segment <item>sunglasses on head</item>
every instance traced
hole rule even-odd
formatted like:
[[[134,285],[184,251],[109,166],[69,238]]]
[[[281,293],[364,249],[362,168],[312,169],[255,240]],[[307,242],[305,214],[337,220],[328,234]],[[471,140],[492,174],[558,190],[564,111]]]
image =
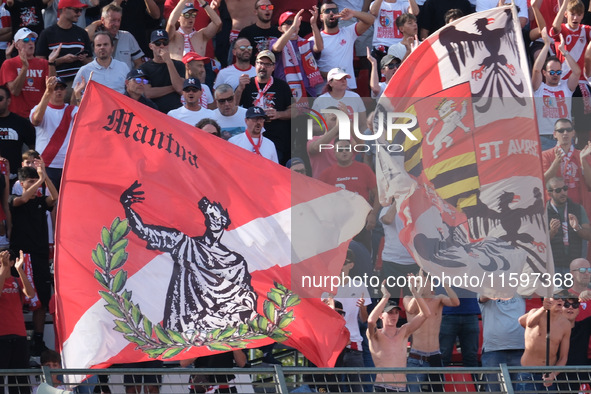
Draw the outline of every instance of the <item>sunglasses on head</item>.
[[[186,18],[192,18],[196,17],[197,13],[198,12],[185,12],[187,13],[182,13],[181,15]]]
[[[565,186],[553,189],[548,189],[548,192],[551,193],[553,192],[558,193],[562,191],[566,192],[567,190],[568,192],[569,187],[565,185]]]
[[[566,309],[572,306],[574,308],[572,309],[576,309],[579,308],[580,304],[580,302],[576,301],[573,302],[565,301],[564,300],[563,307]]]
[[[562,70],[551,70],[547,72],[549,73],[549,74],[553,76],[554,75],[558,75],[559,77],[562,73]]]
[[[23,38],[22,41],[26,43],[30,42],[34,42],[36,41],[36,37],[25,37],[27,38]]]
[[[274,10],[274,5],[270,4],[271,5],[259,5],[259,7],[258,8],[262,10]]]
[[[168,40],[161,40],[153,42],[154,45],[159,47],[162,46],[166,46],[170,43],[169,42]]]
[[[336,14],[340,11],[339,10],[338,7],[334,7],[332,8],[327,8],[322,11],[323,14],[327,14],[327,15],[331,13]]]
[[[571,127],[565,127],[567,128],[563,128],[555,129],[556,132],[561,133],[561,134],[565,132],[569,132],[573,131],[573,128]]]
[[[221,104],[226,103],[232,103],[234,101],[234,97],[232,94],[232,96],[225,98],[216,99],[217,102]]]
[[[591,267],[586,268],[582,267],[584,268],[580,268],[571,270],[572,271],[582,273],[591,273]]]
[[[144,84],[144,85],[149,83],[150,82],[146,79],[137,77],[138,78],[133,78],[134,81],[139,84]]]

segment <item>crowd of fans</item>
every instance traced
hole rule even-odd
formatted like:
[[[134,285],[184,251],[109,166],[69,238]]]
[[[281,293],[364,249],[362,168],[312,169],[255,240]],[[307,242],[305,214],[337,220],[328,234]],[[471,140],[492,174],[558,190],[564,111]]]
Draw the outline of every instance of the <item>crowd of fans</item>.
[[[0,253],[0,315],[0,369],[28,367],[29,346],[36,357],[48,351],[43,336],[47,312],[51,310],[53,206],[58,202],[61,176],[72,125],[89,79],[102,84],[140,103],[221,138],[300,173],[362,195],[373,207],[364,229],[355,237],[343,267],[343,275],[380,271],[383,278],[422,273],[399,239],[402,224],[395,205],[383,208],[378,203],[372,154],[355,154],[356,140],[340,140],[338,110],[348,115],[358,129],[371,133],[374,102],[360,97],[379,98],[403,62],[426,36],[460,17],[506,4],[504,0],[302,0],[296,3],[283,0],[165,0],[6,0],[0,7],[0,246],[11,248]],[[371,291],[342,288],[325,301],[345,317],[351,339],[339,360],[338,366],[428,367],[449,365],[458,339],[464,366],[545,365],[538,333],[546,331],[545,313],[550,313],[552,330],[550,365],[588,364],[589,328],[587,306],[591,273],[589,261],[591,164],[591,89],[587,77],[591,72],[591,17],[589,0],[516,0],[519,21],[528,51],[540,138],[552,250],[557,272],[573,275],[573,286],[556,298],[528,304],[520,297],[501,301],[446,287],[438,294],[429,294],[428,287],[405,289],[381,287],[382,297],[371,300]],[[360,381],[352,389],[390,391],[442,391],[436,383],[424,388],[419,382],[427,375],[384,375],[369,389]],[[217,366],[247,365],[244,353],[239,351],[216,357],[185,361],[182,365]],[[334,113],[325,115],[326,125],[317,125],[308,139],[305,108],[319,110],[332,109]],[[32,312],[32,345],[27,340],[21,302],[24,295]],[[524,389],[530,388],[532,375],[519,374]],[[560,376],[545,375],[546,387],[560,382]],[[158,392],[158,379],[147,382],[146,392]],[[269,347],[264,349],[266,361],[275,362]],[[134,377],[129,377],[128,393],[136,390]],[[50,363],[56,363],[56,354],[45,354]],[[441,381],[440,375],[429,375],[430,382]],[[412,334],[412,346],[407,357],[407,341]],[[105,381],[95,390],[108,392]],[[387,383],[408,380],[409,385]],[[499,388],[490,383],[490,392]]]

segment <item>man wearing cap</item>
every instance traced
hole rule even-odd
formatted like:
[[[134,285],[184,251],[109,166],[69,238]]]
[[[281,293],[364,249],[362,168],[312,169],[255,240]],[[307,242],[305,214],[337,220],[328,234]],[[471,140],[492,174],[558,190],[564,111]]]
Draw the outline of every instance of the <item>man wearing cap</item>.
[[[112,55],[114,48],[113,43],[113,39],[109,33],[105,32],[97,32],[94,37],[94,43],[95,59],[90,63],[81,67],[74,80],[74,86],[83,79],[87,82],[91,79],[120,93],[125,93],[125,83],[126,77],[129,71],[129,67],[124,63],[118,60],[113,59]]]
[[[229,142],[234,144],[277,163],[278,159],[277,152],[272,141],[262,136],[262,131],[266,117],[265,112],[261,107],[253,106],[248,109],[245,116],[246,128],[245,132],[237,135],[229,139]]]
[[[144,88],[149,82],[147,78],[140,69],[134,69],[129,72],[126,77],[125,86],[126,90],[124,94],[125,95],[137,101],[154,109],[158,110],[157,105],[151,100],[145,97],[144,92],[145,92]]]
[[[270,49],[270,44],[269,44],[271,37],[279,38],[281,35],[280,31],[275,27],[271,25],[271,23],[274,7],[270,0],[257,0],[254,5],[254,12],[257,18],[255,23],[242,29],[237,37],[246,37],[253,48],[251,63],[255,58],[259,52]]]
[[[418,295],[420,290],[419,283],[409,283],[409,287],[420,312],[409,322],[397,328],[400,308],[395,300],[390,300],[390,294],[385,286],[386,280],[381,286],[382,298],[370,314],[368,320],[367,336],[370,350],[376,368],[405,368],[407,363],[406,359],[408,339],[424,322],[431,314],[431,313],[423,298]],[[402,373],[378,373],[375,380],[374,390],[377,392],[406,391],[406,384],[394,382],[406,382],[406,376]],[[377,321],[382,319],[382,329],[377,329]]]
[[[138,67],[143,63],[142,58],[144,54],[139,45],[135,37],[129,32],[120,29],[122,18],[122,8],[114,2],[103,7],[100,19],[88,25],[85,29],[89,35],[90,39],[93,40],[94,36],[97,31],[106,31],[113,37],[115,49],[113,55],[114,59],[124,62],[131,69]]]
[[[63,44],[59,52],[59,56],[55,60],[57,75],[71,86],[73,80],[80,67],[88,63],[92,60],[91,56],[92,50],[90,40],[85,30],[77,26],[76,24],[83,8],[88,6],[82,3],[78,0],[60,0],[58,7],[60,14],[57,24],[49,27],[42,31],[37,42],[35,56],[47,59],[52,51]]]
[[[320,18],[324,28],[321,32],[324,44],[324,48],[318,61],[318,65],[323,77],[326,77],[328,72],[335,67],[339,67],[343,68],[345,72],[352,75],[354,71],[353,64],[354,50],[355,40],[372,26],[374,19],[373,15],[366,12],[358,11],[354,11],[348,8],[344,8],[339,13],[339,7],[331,1],[323,3],[320,10],[321,14]],[[353,18],[357,18],[358,22],[354,24],[341,28],[339,26],[339,20],[349,20]],[[355,89],[357,86],[355,78],[347,80],[349,89]]]
[[[75,114],[79,111],[77,106],[67,104],[65,100],[67,84],[61,78],[52,76],[47,78],[46,83],[46,89],[39,104],[32,109],[30,115],[31,122],[36,130],[36,141],[35,148],[41,155],[45,163],[47,174],[59,191],[61,178],[66,152],[68,146]],[[84,86],[81,83],[73,94],[79,94],[79,90]]]
[[[202,56],[194,52],[188,52],[183,56],[182,61],[185,65],[186,69],[185,74],[185,78],[197,78],[201,84],[202,89],[201,102],[202,108],[215,109],[214,99],[210,88],[206,83],[206,69],[205,65],[210,63],[211,60],[208,57]]]
[[[170,16],[167,23],[166,30],[170,38],[170,55],[173,59],[180,60],[187,52],[205,53],[207,42],[214,37],[221,27],[222,23],[220,17],[214,10],[217,6],[217,0],[212,1],[211,5],[204,0],[198,0],[201,10],[205,11],[209,17],[211,21],[207,26],[197,31],[194,30],[195,19],[198,11],[193,5],[193,1],[188,2],[181,0],[175,7]],[[177,31],[175,27],[178,20],[180,26]]]
[[[206,108],[202,108],[200,102],[202,91],[202,86],[199,80],[195,78],[189,78],[184,81],[182,94],[184,101],[184,106],[175,109],[168,112],[168,115],[174,118],[181,120],[186,123],[195,126],[201,119],[213,117],[213,111]]]
[[[59,53],[58,47],[52,51],[49,57],[50,61],[34,57],[35,46],[35,42],[38,37],[36,33],[27,28],[20,28],[14,38],[16,48],[20,56],[6,60],[0,69],[0,84],[6,84],[10,91],[11,95],[10,111],[15,113],[23,117],[28,118],[31,109],[39,103],[45,89],[45,78],[50,75],[55,75],[55,66],[49,66],[49,63],[54,63]]]
[[[315,57],[323,51],[323,41],[316,22],[318,18],[318,8],[315,6],[307,12],[312,14],[311,20],[312,24],[313,38],[306,40],[298,36],[302,19],[303,9],[296,13],[289,11],[283,13],[279,19],[279,29],[282,33],[280,38],[271,38],[270,43],[272,51],[277,54],[277,62],[274,77],[287,81],[292,91],[294,98],[298,99],[304,97],[316,97],[316,91],[315,86],[324,83],[316,62]]]
[[[173,109],[179,108],[182,104],[180,99],[183,88],[185,69],[184,64],[180,61],[171,59],[168,46],[169,44],[168,33],[164,30],[160,29],[152,32],[151,37],[150,48],[154,54],[154,58],[143,64],[140,68],[147,77],[149,81],[145,88],[145,95],[156,104],[161,112],[167,113]]]
[[[299,173],[303,175],[307,175],[306,165],[305,164],[302,158],[298,157],[293,157],[287,162],[286,167],[288,168],[292,171]]]
[[[275,56],[270,50],[261,51],[257,56],[256,67],[256,76],[250,79],[246,86],[240,85],[235,92],[235,98],[243,107],[248,108],[254,106],[260,107],[264,109],[268,120],[265,124],[265,136],[270,139],[274,143],[277,150],[279,161],[282,165],[291,157],[291,135],[290,128],[291,110],[290,108],[292,96],[291,90],[286,82],[272,77],[275,66]]]
[[[245,117],[246,113],[246,109],[237,105],[234,99],[234,91],[231,85],[225,84],[221,84],[216,88],[214,93],[217,107],[213,112],[213,119],[217,121],[221,128],[221,138],[228,139],[233,136],[243,133],[246,129]]]
[[[383,56],[380,61],[380,68],[378,69],[376,58],[373,57],[368,47],[367,52],[367,57],[372,66],[370,77],[370,82],[371,98],[379,98],[383,93],[388,83],[399,67],[401,63],[400,59],[390,55]],[[380,82],[381,76],[384,76],[385,80],[384,82]]]
[[[256,72],[255,68],[251,63],[253,48],[248,39],[244,37],[242,37],[235,40],[233,46],[232,53],[235,60],[234,64],[224,68],[218,72],[214,85],[214,89],[223,84],[230,84],[234,90],[239,86],[241,79],[244,85],[246,85],[249,79],[255,76]]]

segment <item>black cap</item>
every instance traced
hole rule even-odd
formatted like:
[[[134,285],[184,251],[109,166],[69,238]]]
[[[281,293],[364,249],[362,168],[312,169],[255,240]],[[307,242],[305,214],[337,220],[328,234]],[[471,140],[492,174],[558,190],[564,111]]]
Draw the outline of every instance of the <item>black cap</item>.
[[[262,108],[257,106],[253,106],[253,107],[248,108],[245,116],[247,118],[251,118],[266,117],[266,113],[265,112]]]
[[[389,300],[386,306],[385,307],[383,312],[387,313],[391,310],[395,308],[397,308],[400,310],[401,310],[400,306],[399,306],[397,301],[393,300]]]
[[[149,79],[147,75],[143,73],[144,72],[140,69],[133,69],[127,74],[126,79],[127,80],[133,79],[136,78],[140,78]]]
[[[67,87],[67,83],[60,77],[56,77],[56,87],[59,84],[63,85]]]
[[[169,37],[167,31],[162,29],[158,29],[156,30],[155,30],[151,33],[150,42],[153,42],[151,43],[161,40],[169,40]]]
[[[189,87],[193,87],[198,89],[201,90],[202,88],[199,79],[195,78],[188,78],[187,80],[186,78],[183,84],[183,90],[184,90]]]

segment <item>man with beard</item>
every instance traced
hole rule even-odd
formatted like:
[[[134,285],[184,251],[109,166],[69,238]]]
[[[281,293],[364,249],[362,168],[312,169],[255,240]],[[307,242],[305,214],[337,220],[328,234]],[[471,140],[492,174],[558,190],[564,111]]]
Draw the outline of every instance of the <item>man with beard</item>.
[[[95,59],[90,63],[80,68],[74,80],[74,87],[82,80],[87,82],[91,79],[96,82],[108,87],[120,93],[125,93],[125,83],[126,77],[130,70],[128,66],[121,61],[112,58],[112,54],[114,49],[113,38],[106,32],[99,32],[94,35],[94,40]]]
[[[327,1],[322,4],[320,11],[321,13],[320,17],[323,27],[321,34],[324,44],[324,48],[318,60],[318,66],[321,72],[322,76],[326,79],[328,72],[334,68],[340,68],[351,75],[354,75],[353,59],[354,55],[354,46],[355,40],[372,26],[374,22],[374,16],[366,12],[352,10],[346,7],[340,11],[337,5],[331,1]],[[339,29],[339,19],[346,21],[356,17],[359,22]],[[357,86],[355,78],[347,80],[349,89],[355,89]],[[319,92],[319,87],[325,87],[320,84],[316,91]]]
[[[266,118],[264,109],[255,106],[248,109],[245,117],[246,129],[244,133],[236,135],[228,140],[231,143],[245,149],[253,152],[277,163],[277,152],[272,141],[262,136],[262,128]]]
[[[202,119],[207,118],[213,118],[213,111],[206,108],[201,107],[202,86],[199,80],[195,78],[189,78],[184,81],[182,94],[184,101],[184,106],[170,111],[169,110],[168,115],[174,118],[182,121],[193,126]]]
[[[222,24],[220,17],[214,10],[217,6],[217,0],[212,1],[211,5],[204,0],[199,0],[199,5],[207,14],[211,21],[207,26],[197,31],[193,30],[198,10],[194,8],[193,2],[188,3],[181,1],[176,5],[169,18],[167,23],[166,30],[170,38],[170,57],[176,60],[181,60],[186,53],[191,52],[202,54],[206,53],[206,48],[207,42],[213,38],[220,28]],[[178,20],[180,26],[178,30],[174,29]]]
[[[245,86],[250,78],[254,77],[256,73],[255,67],[252,66],[251,62],[253,47],[248,39],[243,37],[237,39],[234,43],[232,52],[235,59],[235,63],[219,71],[214,84],[214,89],[223,84],[230,84],[234,90],[238,87],[241,79]]]
[[[271,49],[269,44],[271,37],[279,38],[281,34],[277,27],[271,25],[274,7],[270,0],[257,0],[255,3],[255,13],[257,17],[257,21],[253,24],[242,29],[239,34],[239,37],[245,37],[250,41],[250,45],[253,47],[252,58],[253,59],[257,56],[259,52]]]
[[[286,82],[272,77],[272,74],[275,68],[275,56],[269,49],[261,52],[257,55],[256,68],[256,76],[250,79],[246,86],[240,85],[235,92],[235,99],[240,102],[241,107],[249,108],[255,106],[260,107],[264,110],[268,120],[264,125],[265,129],[265,136],[272,141],[277,149],[279,163],[284,165],[291,155],[291,134],[290,129],[291,110],[290,108],[292,96],[291,90]]]

